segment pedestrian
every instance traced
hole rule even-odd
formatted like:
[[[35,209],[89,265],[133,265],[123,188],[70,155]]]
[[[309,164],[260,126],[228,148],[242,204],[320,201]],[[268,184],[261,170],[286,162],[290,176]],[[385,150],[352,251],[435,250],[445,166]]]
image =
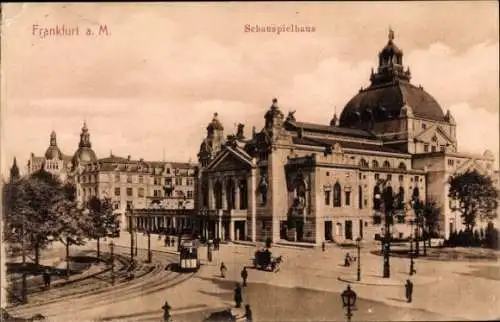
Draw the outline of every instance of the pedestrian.
[[[349,253],[347,253],[345,257],[345,261],[344,263],[345,267],[349,267],[350,265],[351,258],[350,257]]]
[[[405,286],[406,294],[406,298],[408,303],[410,303],[412,302],[413,284],[410,280],[411,279],[407,279]]]
[[[170,237],[166,236],[165,239],[165,246],[170,247]]]
[[[46,288],[50,288],[51,281],[51,277],[49,272],[48,269],[45,269],[43,273],[43,278],[44,284]]]
[[[220,270],[221,272],[221,277],[224,278],[225,278],[225,274],[227,270],[226,266],[225,266],[224,262],[221,262]]]
[[[246,265],[241,272],[241,276],[243,281],[243,287],[246,287],[247,285],[248,271],[247,273]]]
[[[240,308],[243,299],[242,298],[242,289],[239,283],[237,283],[234,292],[234,298],[236,306],[236,308]]]
[[[246,320],[246,322],[252,322],[253,318],[252,320],[252,310],[251,312],[250,306],[251,305],[247,304],[245,306],[245,313],[244,317]]]
[[[172,238],[171,241],[171,246],[174,247],[175,247],[175,238]]]
[[[165,303],[163,307],[162,308],[164,312],[163,317],[165,322],[170,321],[171,317],[170,311],[171,307],[168,302],[169,301],[165,301]]]
[[[325,252],[326,245],[324,241],[322,243],[322,251]]]

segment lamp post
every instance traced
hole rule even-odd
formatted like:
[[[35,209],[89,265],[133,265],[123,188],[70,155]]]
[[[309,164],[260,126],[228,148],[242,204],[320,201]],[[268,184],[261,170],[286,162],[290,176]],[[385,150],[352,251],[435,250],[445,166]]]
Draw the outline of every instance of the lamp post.
[[[148,246],[148,253],[147,262],[150,263],[152,262],[152,258],[151,243],[151,229],[148,224],[147,230]]]
[[[134,237],[133,211],[130,206],[131,205],[127,205],[127,209],[129,213],[129,223],[130,243],[130,253],[131,261],[133,264],[134,260],[134,239],[135,235]]]
[[[427,230],[425,225],[426,225],[425,217],[423,215],[422,218],[422,222],[421,220],[422,228],[423,246],[424,256],[427,256],[427,247],[426,242],[428,237]]]
[[[351,321],[352,313],[352,312],[355,307],[357,295],[353,290],[352,292],[350,285],[348,285],[346,289],[341,293],[341,297],[343,305],[343,308],[347,308],[346,314],[347,320],[349,322]]]
[[[379,200],[383,199],[383,203],[385,220],[384,238],[383,257],[384,255],[383,264],[383,278],[390,278],[390,238],[391,240],[390,231],[390,223],[391,215],[394,199],[392,192],[392,187],[388,187],[384,189],[383,196],[376,194],[375,198]]]
[[[357,277],[357,281],[361,281],[361,261],[360,254],[361,242],[361,238],[359,237],[356,239],[357,243]]]
[[[416,271],[414,267],[414,262],[413,255],[414,257],[413,250],[413,238],[414,237],[410,236],[410,251],[409,255],[410,259],[410,266],[409,275],[412,276]]]
[[[111,268],[111,277],[112,285],[116,284],[115,283],[114,265],[114,243],[112,239],[109,244],[110,252],[111,257],[110,258],[111,264],[110,262]]]
[[[420,221],[420,210],[421,202],[416,198],[414,198],[411,202],[412,206],[414,210],[415,216],[416,229],[415,234],[415,257],[419,257],[419,241]]]

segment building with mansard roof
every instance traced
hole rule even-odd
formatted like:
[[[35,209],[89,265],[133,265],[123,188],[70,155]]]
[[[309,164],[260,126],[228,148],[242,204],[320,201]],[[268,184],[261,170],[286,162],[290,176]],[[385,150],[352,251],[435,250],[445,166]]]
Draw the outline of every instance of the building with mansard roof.
[[[169,228],[183,228],[191,225],[193,215],[197,168],[195,164],[177,162],[134,160],[129,156],[125,158],[112,155],[86,164],[76,175],[76,180],[78,187],[78,197],[83,203],[94,196],[107,197],[111,198],[116,213],[120,213],[122,227],[133,227],[143,231],[147,230],[158,231]]]
[[[403,66],[403,51],[394,44],[394,33],[390,31],[387,45],[378,53],[378,69],[371,72],[369,88],[362,89],[347,103],[339,117],[335,116],[326,124],[314,124],[300,121],[293,111],[286,116],[275,98],[265,114],[263,128],[246,139],[242,123],[238,128],[238,133],[224,136],[224,129],[216,113],[207,130],[207,135],[201,144],[198,156],[201,168],[199,174],[200,229],[202,234],[229,240],[238,239],[262,241],[269,237],[275,242],[285,239],[290,239],[318,244],[326,240],[340,241],[375,238],[377,234],[383,234],[383,203],[380,198],[383,191],[390,191],[394,198],[395,215],[392,233],[394,237],[407,237],[411,230],[408,224],[413,216],[411,200],[434,201],[442,209],[438,232],[446,238],[452,231],[462,228],[459,216],[450,210],[447,181],[450,176],[473,168],[484,174],[491,175],[494,159],[490,151],[480,155],[459,153],[456,135],[456,122],[448,109],[445,113],[437,101],[420,86],[412,85],[410,69]]]

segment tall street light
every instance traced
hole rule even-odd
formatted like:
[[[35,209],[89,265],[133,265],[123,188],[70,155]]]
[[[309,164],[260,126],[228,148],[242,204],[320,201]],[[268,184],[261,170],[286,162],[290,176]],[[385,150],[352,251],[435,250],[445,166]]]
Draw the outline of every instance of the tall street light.
[[[411,233],[409,238],[410,242],[410,250],[409,254],[410,260],[410,266],[409,275],[411,276],[416,272],[414,266],[414,262],[413,255],[414,257],[413,246],[413,227],[414,221],[412,220],[410,220],[411,229]]]
[[[131,261],[133,264],[134,260],[134,230],[133,211],[132,206],[131,208],[129,204],[127,204],[127,210],[129,214],[129,223],[130,243],[130,253]]]
[[[116,284],[115,283],[114,265],[114,243],[112,239],[109,244],[110,252],[110,256],[111,274],[112,285]]]
[[[394,197],[392,192],[392,188],[389,186],[384,189],[382,196],[376,193],[375,198],[379,200],[382,199],[383,203],[384,210],[385,224],[383,256],[384,257],[383,266],[383,278],[390,278],[390,241],[391,237],[390,232],[390,227],[392,216],[393,205],[394,201]]]
[[[346,289],[341,293],[341,297],[343,305],[343,308],[347,308],[346,313],[347,321],[350,322],[351,320],[352,314],[353,316],[352,311],[355,307],[357,295],[353,290],[352,292],[350,285],[348,285]]]
[[[359,237],[356,239],[357,243],[357,277],[357,281],[361,281],[361,261],[360,254],[361,242],[361,238]]]
[[[148,244],[148,256],[147,260],[149,264],[150,263],[152,262],[151,240],[151,229],[148,224],[147,230]]]
[[[415,216],[416,229],[415,234],[415,244],[416,248],[415,249],[415,257],[419,257],[419,245],[420,217],[420,213],[422,204],[418,197],[414,197],[411,203],[414,210]]]

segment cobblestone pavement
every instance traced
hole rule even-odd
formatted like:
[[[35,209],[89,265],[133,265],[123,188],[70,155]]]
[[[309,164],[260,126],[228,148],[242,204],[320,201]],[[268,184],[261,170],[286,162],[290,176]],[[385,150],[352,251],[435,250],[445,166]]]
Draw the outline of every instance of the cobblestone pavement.
[[[353,320],[375,321],[386,320],[473,320],[496,319],[500,317],[500,280],[491,277],[491,270],[498,268],[498,262],[466,262],[415,260],[417,274],[411,277],[415,285],[412,303],[405,303],[403,282],[408,276],[409,260],[405,258],[391,258],[391,282],[381,277],[382,267],[382,257],[369,253],[380,246],[364,245],[361,254],[361,266],[362,280],[380,280],[373,285],[351,284],[358,295],[358,309]],[[159,321],[162,315],[161,307],[166,299],[172,307],[173,321],[200,321],[212,311],[232,306],[232,289],[236,281],[240,281],[240,272],[243,266],[250,266],[256,247],[229,244],[221,246],[220,251],[215,251],[213,262],[206,262],[206,247],[199,248],[203,265],[199,272],[174,285],[152,279],[125,297],[119,297],[123,290],[119,290],[109,295],[105,303],[92,302],[91,306],[78,307],[78,318],[59,309],[58,320],[145,321]],[[340,294],[347,285],[338,278],[344,276],[355,276],[357,263],[347,268],[342,265],[346,251],[355,256],[356,249],[343,249],[329,245],[325,253],[318,249],[307,249],[292,247],[272,247],[273,255],[282,255],[284,260],[278,273],[249,269],[249,288],[244,290],[244,300],[252,305],[256,320],[345,320],[340,302]],[[151,239],[151,248],[164,253],[176,254],[174,247],[167,247],[152,234]],[[220,279],[219,265],[223,260],[228,269],[226,279]],[[126,248],[131,239],[125,234],[114,242]],[[138,235],[138,249],[147,248],[147,237]],[[239,316],[244,315],[242,310],[234,312]],[[486,269],[489,273],[480,273]]]

